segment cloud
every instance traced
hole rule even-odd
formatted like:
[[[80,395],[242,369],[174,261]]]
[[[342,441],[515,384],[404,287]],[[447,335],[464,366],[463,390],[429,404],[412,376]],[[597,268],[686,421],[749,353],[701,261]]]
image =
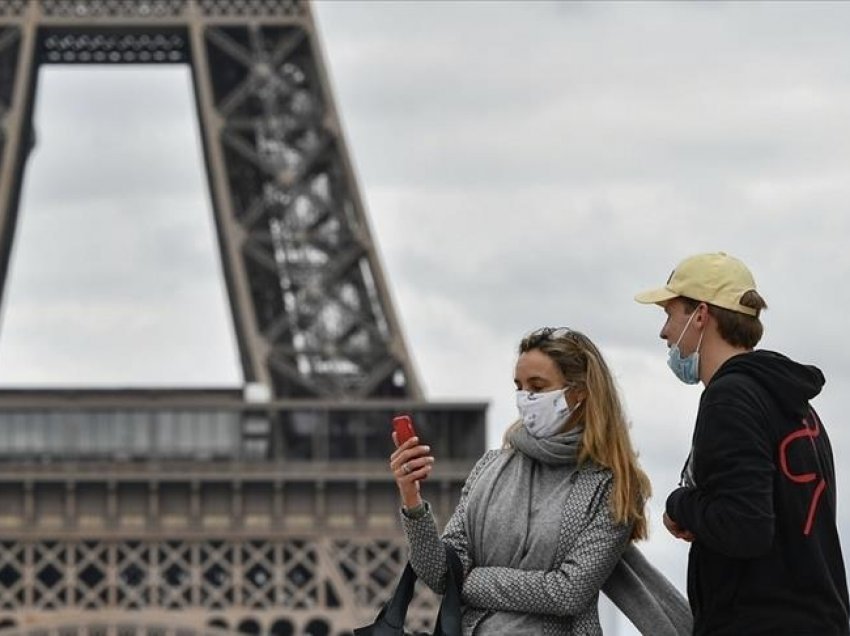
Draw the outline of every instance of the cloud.
[[[27,166],[10,273],[4,295],[3,333],[0,339],[0,382],[16,385],[239,385],[242,381],[201,158],[187,69],[48,67],[41,70],[35,120],[39,140]]]
[[[39,188],[27,188],[29,195],[36,198],[35,207],[45,204],[63,205],[70,199],[119,201],[148,194],[154,189],[158,195],[181,195],[188,190],[203,201],[206,187],[190,70],[184,66],[82,66],[48,65],[40,68],[34,115],[35,146],[27,167],[26,184],[36,179]]]

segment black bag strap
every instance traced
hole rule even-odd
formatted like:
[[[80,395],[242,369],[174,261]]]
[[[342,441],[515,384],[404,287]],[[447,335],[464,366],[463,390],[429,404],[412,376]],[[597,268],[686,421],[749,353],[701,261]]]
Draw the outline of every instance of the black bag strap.
[[[373,624],[363,627],[354,629],[354,636],[395,636],[402,634],[408,608],[413,596],[416,579],[416,575],[410,563],[408,562],[397,585],[392,597],[382,608]]]
[[[417,576],[409,562],[404,570],[391,599],[384,605],[373,624],[363,627],[354,629],[355,636],[398,636],[403,633],[408,607],[412,599]],[[463,578],[463,568],[458,556],[452,547],[444,544],[447,559],[446,590],[441,603],[433,636],[461,636],[461,589]]]
[[[461,636],[461,592],[463,580],[463,566],[457,554],[451,546],[445,545],[447,564],[446,587],[439,611],[433,636]]]

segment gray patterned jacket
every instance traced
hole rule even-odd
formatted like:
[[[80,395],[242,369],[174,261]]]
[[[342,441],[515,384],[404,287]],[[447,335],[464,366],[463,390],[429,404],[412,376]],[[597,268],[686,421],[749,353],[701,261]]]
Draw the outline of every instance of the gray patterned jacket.
[[[402,515],[403,524],[411,550],[410,561],[418,577],[435,592],[442,593],[445,585],[446,560],[443,541],[453,546],[463,562],[465,579],[462,592],[464,604],[463,631],[465,636],[474,634],[479,623],[492,611],[510,611],[539,615],[539,634],[546,636],[598,636],[602,634],[597,609],[599,590],[619,560],[628,543],[630,527],[615,524],[608,513],[608,504],[613,477],[610,471],[594,465],[586,465],[573,474],[574,481],[564,508],[554,563],[555,569],[548,571],[529,571],[503,567],[478,567],[471,561],[468,534],[465,527],[466,511],[470,491],[481,471],[504,451],[494,450],[486,453],[471,471],[462,490],[459,503],[440,538],[433,514],[427,514],[415,519]]]

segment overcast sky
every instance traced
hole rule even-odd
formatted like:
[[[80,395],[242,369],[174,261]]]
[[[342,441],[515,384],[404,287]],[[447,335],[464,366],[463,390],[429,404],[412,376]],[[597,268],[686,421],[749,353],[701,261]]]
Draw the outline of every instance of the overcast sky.
[[[850,439],[845,414],[850,411],[850,348],[847,341],[850,197],[850,3],[737,3],[357,2],[318,2],[315,11],[346,136],[386,273],[423,384],[430,398],[489,400],[489,445],[494,447],[515,415],[513,377],[516,343],[525,332],[542,325],[567,325],[583,331],[599,344],[618,377],[642,459],[653,480],[652,535],[644,550],[683,589],[687,547],[668,536],[659,522],[665,496],[675,484],[687,451],[701,387],[682,386],[666,368],[666,346],[658,338],[663,312],[631,301],[635,292],[664,282],[677,261],[694,252],[725,250],[748,263],[767,302],[765,346],[821,367],[828,378],[824,393],[815,402],[831,435],[844,492],[850,487]],[[28,167],[18,242],[4,299],[0,345],[0,380],[7,384],[236,384],[241,383],[202,173],[188,72],[185,68],[47,68],[42,69],[37,108],[38,144]],[[840,507],[846,555],[850,549],[850,510]]]

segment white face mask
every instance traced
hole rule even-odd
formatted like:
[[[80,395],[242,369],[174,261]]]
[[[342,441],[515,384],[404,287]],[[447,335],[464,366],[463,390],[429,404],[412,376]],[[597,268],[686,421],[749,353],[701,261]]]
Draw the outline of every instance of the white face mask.
[[[533,437],[540,438],[550,437],[560,432],[577,406],[570,408],[566,400],[565,387],[551,391],[535,393],[522,390],[516,392],[517,409],[527,430]]]

